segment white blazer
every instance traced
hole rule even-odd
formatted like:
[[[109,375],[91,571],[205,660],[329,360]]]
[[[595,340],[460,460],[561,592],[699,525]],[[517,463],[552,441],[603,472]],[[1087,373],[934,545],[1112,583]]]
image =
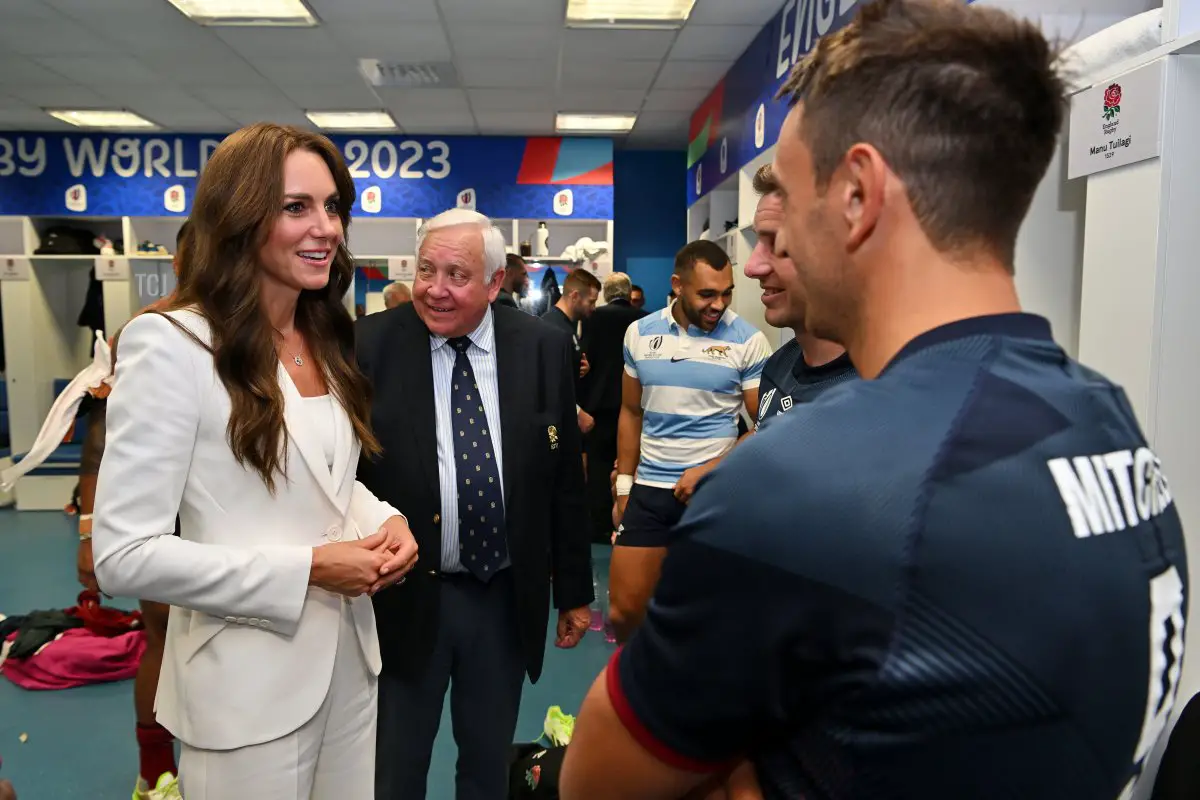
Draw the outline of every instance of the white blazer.
[[[274,497],[259,476],[238,464],[226,440],[231,400],[219,378],[211,355],[160,315],[145,314],[132,320],[120,335],[114,389],[107,402],[105,450],[100,467],[93,525],[94,572],[105,593],[172,604],[155,709],[158,721],[182,741],[198,749],[225,750],[271,741],[297,730],[318,711],[330,685],[345,599],[309,585],[312,547],[371,534],[398,510],[379,500],[354,478],[361,448],[345,410],[335,402],[336,444],[332,471],[306,419],[299,392],[281,364],[277,375],[286,400],[287,446],[286,476],[278,477]],[[378,676],[381,661],[371,599],[365,596],[349,601],[359,646],[370,671]],[[170,312],[205,342],[210,342],[208,324],[194,311]],[[183,537],[173,536],[177,512]]]

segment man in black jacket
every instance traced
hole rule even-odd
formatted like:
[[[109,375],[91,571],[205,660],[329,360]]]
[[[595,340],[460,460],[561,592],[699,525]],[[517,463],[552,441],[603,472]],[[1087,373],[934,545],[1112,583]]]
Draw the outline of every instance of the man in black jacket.
[[[606,305],[599,307],[584,321],[582,331],[583,346],[591,368],[581,383],[579,404],[593,419],[593,427],[586,440],[590,467],[587,477],[587,500],[593,542],[608,544],[611,540],[613,499],[611,494],[610,469],[617,456],[617,429],[621,405],[622,376],[624,371],[624,337],[629,326],[647,313],[633,307],[630,300],[632,286],[629,276],[623,273],[613,273],[604,280],[602,291]]]
[[[558,610],[557,647],[575,647],[588,628],[592,598],[590,546],[585,530],[581,440],[576,419],[572,343],[561,331],[517,310],[493,303],[504,279],[504,236],[481,214],[456,208],[430,220],[420,235],[413,302],[357,321],[357,362],[374,387],[372,426],[383,448],[382,456],[362,459],[357,477],[378,496],[404,511],[420,548],[420,562],[404,583],[374,596],[383,667],[379,683],[376,790],[378,800],[425,798],[427,773],[448,685],[458,753],[457,800],[506,800],[509,758],[525,676],[536,682],[542,669],[551,599]]]

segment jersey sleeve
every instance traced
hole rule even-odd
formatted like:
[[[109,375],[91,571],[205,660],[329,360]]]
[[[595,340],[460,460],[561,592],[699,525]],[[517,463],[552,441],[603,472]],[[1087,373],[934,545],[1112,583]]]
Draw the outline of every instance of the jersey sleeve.
[[[634,378],[639,378],[635,356],[639,338],[639,323],[635,321],[629,325],[626,331],[623,343],[623,355],[625,371],[628,375]]]
[[[791,483],[796,474],[769,477],[775,464],[786,458],[776,444],[753,437],[730,455],[692,500],[664,562],[662,574],[643,623],[626,646],[613,656],[605,680],[615,711],[633,737],[662,763],[699,772],[716,771],[739,759],[772,732],[796,731],[840,693],[869,684],[891,638],[891,617],[852,590],[856,560],[871,560],[870,554],[854,552],[855,543],[839,544],[838,531],[799,523],[822,515],[808,513]]]
[[[741,388],[745,390],[757,388],[760,384],[763,369],[772,352],[766,336],[760,331],[756,331],[746,344],[744,351],[744,361],[741,368]]]

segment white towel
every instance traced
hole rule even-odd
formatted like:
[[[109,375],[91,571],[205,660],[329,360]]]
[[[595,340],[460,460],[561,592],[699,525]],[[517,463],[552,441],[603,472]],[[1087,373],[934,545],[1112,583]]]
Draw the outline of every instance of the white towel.
[[[112,376],[111,350],[102,331],[97,331],[93,362],[73,379],[55,401],[30,451],[16,464],[0,472],[0,491],[9,491],[20,477],[41,465],[60,445],[74,424],[78,409],[89,390],[98,388],[103,384],[111,384]]]
[[[1107,71],[1123,62],[1140,56],[1162,45],[1162,8],[1157,8],[1128,18],[1108,27],[1077,43],[1062,53],[1060,62],[1069,83],[1077,88],[1084,88],[1103,78]]]

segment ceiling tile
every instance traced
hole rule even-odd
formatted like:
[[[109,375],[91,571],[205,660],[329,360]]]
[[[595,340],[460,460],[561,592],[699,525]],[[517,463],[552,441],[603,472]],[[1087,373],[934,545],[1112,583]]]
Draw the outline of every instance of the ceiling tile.
[[[654,85],[658,89],[712,89],[724,76],[730,66],[721,62],[699,61],[682,61],[668,60],[663,66]]]
[[[496,129],[522,129],[526,128],[542,130],[548,127],[552,129],[554,125],[554,114],[549,111],[534,111],[530,112],[508,111],[488,111],[475,113],[475,118],[481,130]]]
[[[434,119],[404,127],[404,132],[411,135],[469,136],[478,135],[479,131],[475,123],[456,125],[451,122],[441,122]]]
[[[696,109],[704,100],[711,88],[704,89],[655,89],[648,93],[643,107],[645,111],[680,112],[688,114]]]
[[[296,102],[274,87],[219,87],[191,87],[188,91],[205,103],[215,108],[258,109],[263,112],[273,112],[277,110],[291,110],[296,108]]]
[[[661,64],[656,61],[588,61],[564,58],[562,69],[561,86],[565,88],[585,89],[594,88],[621,89],[649,89]]]
[[[557,59],[521,60],[476,60],[460,57],[457,62],[462,83],[465,87],[478,88],[551,87],[555,85],[557,77]]]
[[[734,2],[727,0],[697,0],[689,18],[688,25],[696,24],[705,25],[745,25],[761,28],[774,18],[784,4],[784,0],[738,0]]]
[[[139,13],[151,15],[158,14],[177,16],[186,19],[184,15],[164,0],[103,0],[103,3],[98,3],[94,0],[40,0],[46,5],[54,8],[69,16],[85,15],[97,12],[123,14]]]
[[[324,88],[335,87],[345,87],[350,91],[367,89],[365,80],[358,71],[356,63],[349,58],[309,59],[255,58],[250,60],[251,65],[267,79],[278,86],[308,86]]]
[[[74,56],[112,53],[114,44],[86,27],[63,17],[51,20],[27,19],[13,20],[6,18],[0,28],[0,52],[6,52],[27,55],[56,56],[67,54]],[[12,0],[3,3],[7,7]]]
[[[555,107],[555,91],[549,88],[505,89],[467,89],[471,107],[477,111],[518,111],[541,110]]]
[[[213,130],[214,132],[230,130],[238,126],[235,121],[217,111],[200,106],[185,110],[147,110],[146,117],[166,128],[181,130]]]
[[[213,29],[217,37],[235,51],[247,57],[258,59],[279,58],[293,60],[318,58],[336,55],[340,49],[324,27],[310,28],[235,28],[221,27]]]
[[[268,111],[260,107],[250,108],[224,107],[221,111],[240,126],[245,126],[260,122],[273,122],[278,124],[289,125],[310,129],[316,129],[302,111],[296,109],[292,110],[274,109]]]
[[[6,24],[22,21],[34,20],[51,21],[62,21],[62,14],[49,4],[47,0],[43,0],[43,3],[33,2],[6,4],[4,11],[5,20]]]
[[[38,86],[69,85],[75,85],[72,80],[40,65],[29,59],[13,56],[5,57],[0,55],[0,85],[14,85],[30,87]]]
[[[185,90],[181,88],[169,88],[162,85],[152,88],[115,84],[105,86],[98,92],[115,105],[128,108],[145,107],[175,111],[181,111],[205,103],[194,94],[194,90]]]
[[[564,59],[576,58],[585,60],[608,59],[623,59],[660,60],[665,57],[675,38],[677,31],[572,29],[565,32],[563,48]]]
[[[60,121],[38,109],[27,110],[17,109],[15,110],[0,110],[0,124],[10,127],[23,128],[34,130],[80,130],[76,127]]]
[[[374,90],[388,108],[399,111],[442,111],[469,112],[469,108],[466,93],[459,89],[402,89],[379,87]]]
[[[758,26],[730,25],[712,26],[689,25],[682,29],[670,52],[671,59],[692,60],[723,61],[730,65],[742,54],[762,28]]]
[[[164,19],[156,19],[152,27],[148,27],[145,15],[99,13],[87,24],[90,29],[114,44],[123,53],[139,59],[146,53],[167,54],[195,59],[204,57],[225,58],[231,56],[231,49],[214,33],[216,29],[197,25],[172,9],[172,14]]]
[[[581,90],[577,89],[559,91],[556,106],[557,110],[582,113],[627,112],[639,111],[646,95],[644,91],[635,89],[608,89],[598,88]]]
[[[161,83],[162,76],[129,56],[109,55],[104,57],[88,56],[49,58],[36,58],[40,64],[82,84],[99,87],[109,84],[141,85],[152,86]]]
[[[32,112],[38,110],[38,104],[28,102],[23,98],[10,94],[0,94],[0,111],[19,111]]]
[[[123,106],[123,101],[108,91],[101,93],[95,89],[79,85],[40,86],[15,85],[11,87],[4,87],[2,91],[40,108],[93,108],[101,106]]]
[[[337,44],[338,52],[355,60],[362,58],[401,60],[405,62],[445,61],[450,59],[450,46],[440,24],[398,23],[390,21],[386,24],[332,23],[328,26],[331,39]]]
[[[475,130],[476,124],[474,117],[468,112],[442,111],[426,111],[407,114],[393,114],[404,131],[412,133],[448,133],[468,129]]]
[[[687,128],[689,124],[688,115],[675,112],[663,112],[645,111],[640,113],[634,127],[634,131],[641,132],[652,130],[672,130],[678,128]]]
[[[229,50],[225,58],[211,59],[204,57],[194,57],[190,54],[141,53],[139,59],[143,64],[160,75],[163,80],[186,86],[207,86],[250,87],[267,85],[267,80],[244,60]]]
[[[565,19],[565,3],[561,0],[439,0],[439,6],[447,20],[481,23],[551,22],[560,25]]]
[[[283,93],[299,107],[304,110],[374,110],[382,107],[378,98],[363,84],[356,85],[352,84],[340,87],[315,86],[311,84],[292,87],[285,86],[281,87]]]
[[[523,25],[451,23],[449,27],[449,36],[457,57],[461,59],[502,59],[542,54],[552,57],[558,53],[563,31],[560,25],[531,23]]]
[[[385,22],[439,22],[439,16],[435,0],[404,0],[400,2],[393,0],[307,0],[309,6],[324,23],[353,22],[358,23]]]

